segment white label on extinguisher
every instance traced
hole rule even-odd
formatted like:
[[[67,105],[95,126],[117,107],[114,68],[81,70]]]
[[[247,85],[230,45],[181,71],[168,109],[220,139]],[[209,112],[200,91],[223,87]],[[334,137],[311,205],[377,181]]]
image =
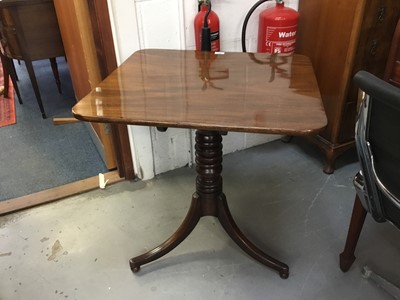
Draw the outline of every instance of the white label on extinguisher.
[[[212,32],[211,35],[211,41],[218,40],[219,40],[219,31],[215,32]]]
[[[219,35],[219,31],[215,31],[217,32],[211,32],[211,51],[219,51],[220,49]]]
[[[289,54],[295,51],[295,46],[297,29],[297,25],[293,25],[295,26],[277,27],[267,26],[266,31],[266,52],[271,53],[276,53]]]

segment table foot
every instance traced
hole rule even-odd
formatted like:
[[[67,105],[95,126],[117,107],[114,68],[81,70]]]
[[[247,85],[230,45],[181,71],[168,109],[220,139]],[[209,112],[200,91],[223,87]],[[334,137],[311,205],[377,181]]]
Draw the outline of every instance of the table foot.
[[[219,197],[218,206],[218,218],[221,224],[225,230],[231,238],[240,248],[250,256],[261,263],[279,272],[280,277],[284,279],[288,278],[289,274],[289,267],[285,264],[268,255],[262,251],[256,246],[241,232],[239,228],[236,224],[229,210],[225,195],[223,194]]]
[[[195,227],[199,220],[201,216],[201,204],[200,200],[196,194],[193,194],[191,205],[187,214],[184,220],[180,226],[174,234],[164,242],[160,245],[149,251],[141,255],[137,256],[129,260],[131,270],[136,273],[140,270],[140,266],[155,260],[165,255],[171,251],[179,245],[192,231]]]

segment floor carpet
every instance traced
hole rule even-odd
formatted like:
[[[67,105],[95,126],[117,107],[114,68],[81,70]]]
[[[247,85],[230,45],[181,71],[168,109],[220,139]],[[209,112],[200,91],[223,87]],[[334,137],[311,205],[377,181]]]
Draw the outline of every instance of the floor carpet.
[[[15,63],[17,74],[19,78],[18,85],[21,93],[23,104],[15,104],[17,118],[18,122],[13,125],[0,128],[0,201],[15,198],[90,177],[107,170],[91,138],[86,124],[82,122],[73,124],[61,125],[53,125],[52,118],[57,117],[72,117],[71,108],[76,102],[68,67],[64,58],[57,59],[61,80],[62,94],[59,94],[51,71],[50,62],[46,60],[34,62],[34,67],[47,117],[47,119],[42,119],[24,63]]]

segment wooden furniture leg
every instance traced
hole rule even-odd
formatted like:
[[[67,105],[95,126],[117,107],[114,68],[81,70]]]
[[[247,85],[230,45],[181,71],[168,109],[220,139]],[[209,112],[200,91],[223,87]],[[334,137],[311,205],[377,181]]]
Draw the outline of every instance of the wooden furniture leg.
[[[15,75],[16,81],[19,81],[15,66],[14,62],[15,61],[11,60],[12,66],[13,71]],[[18,59],[18,63],[20,66],[20,62]]]
[[[367,212],[362,205],[358,196],[356,195],[353,208],[352,215],[349,227],[348,233],[344,250],[340,255],[340,268],[343,272],[347,272],[353,263],[355,259],[355,255],[354,254],[357,243],[365,220]]]
[[[1,60],[3,68],[4,86],[4,95],[7,99],[9,96],[9,77],[10,77],[13,83],[14,89],[17,95],[18,101],[21,105],[22,104],[22,100],[17,83],[17,79],[15,70],[14,65],[12,59],[6,57],[1,54]]]
[[[192,202],[188,212],[183,222],[174,234],[164,242],[160,245],[153,249],[139,256],[135,257],[130,260],[130,264],[131,270],[135,273],[139,271],[141,265],[148,263],[157,259],[163,256],[171,251],[179,245],[191,232],[197,224],[201,216],[201,202],[199,198],[194,195],[192,199]]]
[[[221,224],[225,230],[231,238],[241,249],[256,260],[265,265],[279,272],[280,277],[284,279],[288,278],[289,274],[289,267],[285,264],[281,262],[270,256],[262,251],[256,246],[241,232],[239,228],[234,221],[230,213],[225,196],[223,193],[218,204],[218,211],[219,213],[218,218]]]
[[[58,70],[57,62],[55,57],[49,59],[51,64],[52,71],[54,76],[58,91],[60,94],[62,93],[61,88],[61,83]]]
[[[180,244],[193,230],[202,216],[212,216],[217,217],[223,227],[228,234],[235,242],[240,247],[249,255],[261,263],[277,271],[282,278],[288,278],[289,274],[289,267],[285,264],[273,258],[266,254],[254,245],[240,230],[234,221],[229,210],[225,196],[222,190],[222,137],[220,132],[198,130],[196,133],[196,169],[197,173],[196,184],[196,191],[192,197],[192,202],[187,215],[178,229],[172,236],[159,246],[139,256],[135,257],[130,260],[130,266],[133,272],[138,272],[141,265],[148,263],[157,259],[168,253]]]
[[[33,87],[37,102],[39,106],[42,116],[43,119],[47,118],[46,117],[46,116],[43,105],[39,89],[35,73],[33,68],[32,61],[26,59],[25,62],[26,67],[29,75],[32,86]]]

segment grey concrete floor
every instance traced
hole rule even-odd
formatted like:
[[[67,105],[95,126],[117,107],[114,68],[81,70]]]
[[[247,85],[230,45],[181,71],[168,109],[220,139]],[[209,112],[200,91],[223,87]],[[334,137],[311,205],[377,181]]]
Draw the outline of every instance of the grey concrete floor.
[[[0,217],[0,299],[222,299],[392,299],[381,289],[372,282],[361,277],[361,267],[367,265],[396,284],[400,284],[400,233],[388,223],[377,224],[368,216],[358,245],[356,261],[348,273],[342,273],[338,266],[338,255],[343,249],[354,198],[352,179],[358,168],[353,154],[340,158],[338,171],[329,176],[322,172],[322,155],[312,147],[296,139],[288,145],[278,141],[224,156],[224,190],[236,223],[251,240],[266,252],[290,265],[290,277],[284,281],[278,274],[250,258],[229,238],[215,218],[205,216],[186,240],[170,253],[157,261],[143,266],[139,273],[132,274],[128,262],[130,258],[153,248],[170,236],[180,224],[187,211],[194,188],[195,170],[190,168],[183,168],[160,175],[156,179],[144,182],[124,182],[46,205]]]

